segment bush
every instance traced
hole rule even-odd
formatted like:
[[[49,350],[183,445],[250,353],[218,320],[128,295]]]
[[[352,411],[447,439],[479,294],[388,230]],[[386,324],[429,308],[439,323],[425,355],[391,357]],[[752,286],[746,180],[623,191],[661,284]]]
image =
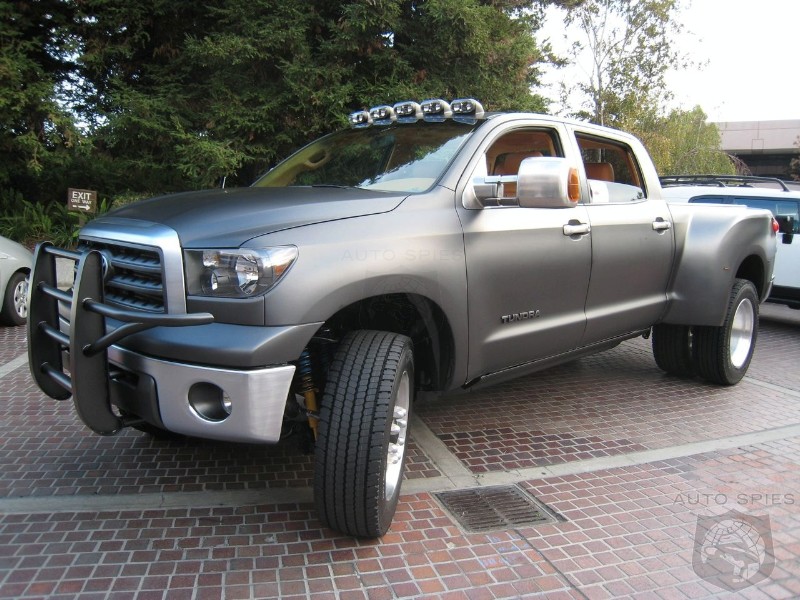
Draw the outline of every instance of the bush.
[[[51,203],[46,205],[27,201],[16,191],[0,193],[0,235],[19,242],[31,248],[41,241],[51,241],[57,245],[64,247],[72,247],[76,244],[80,223],[80,216],[67,210],[66,204]]]
[[[24,199],[21,193],[14,191],[0,192],[0,235],[16,241],[30,248],[42,241],[49,241],[61,247],[74,248],[77,242],[80,229],[84,223],[107,212],[112,209],[141,199],[143,195],[130,192],[118,195],[111,199],[100,199],[96,213],[87,213],[83,214],[69,211],[65,203],[51,203],[47,204],[31,202]]]

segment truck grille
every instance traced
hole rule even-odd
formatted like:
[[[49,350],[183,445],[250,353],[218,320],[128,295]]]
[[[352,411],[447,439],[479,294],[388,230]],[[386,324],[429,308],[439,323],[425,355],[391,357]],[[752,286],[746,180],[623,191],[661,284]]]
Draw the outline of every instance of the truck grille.
[[[105,281],[105,302],[129,309],[164,314],[166,305],[161,251],[158,248],[82,240],[78,250],[94,249],[102,252],[111,264],[111,276]]]

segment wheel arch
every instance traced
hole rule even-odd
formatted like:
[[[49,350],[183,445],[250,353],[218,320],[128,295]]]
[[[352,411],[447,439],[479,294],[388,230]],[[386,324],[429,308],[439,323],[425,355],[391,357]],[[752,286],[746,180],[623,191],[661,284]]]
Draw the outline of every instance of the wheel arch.
[[[735,278],[749,280],[755,286],[761,301],[764,301],[769,291],[769,283],[766,279],[766,267],[761,256],[752,254],[743,259],[736,272]]]
[[[455,344],[453,331],[447,316],[439,305],[428,297],[412,293],[388,293],[364,298],[344,307],[326,320],[325,325],[342,338],[349,331],[361,329],[384,330],[409,336],[414,345],[416,384],[420,390],[439,390],[446,389],[453,377],[455,361]]]
[[[775,245],[774,236],[767,227],[766,211],[758,211],[739,206],[691,205],[674,204],[669,207],[675,219],[675,231],[677,247],[673,278],[668,291],[669,306],[662,320],[666,324],[712,326],[721,326],[724,320],[729,293],[737,279],[746,279],[754,284],[760,300],[764,300],[769,292]]]
[[[10,274],[8,278],[9,282],[14,275],[20,274],[24,274],[25,276],[29,276],[31,273],[31,268],[30,268],[26,266],[21,266],[16,269],[12,272]]]

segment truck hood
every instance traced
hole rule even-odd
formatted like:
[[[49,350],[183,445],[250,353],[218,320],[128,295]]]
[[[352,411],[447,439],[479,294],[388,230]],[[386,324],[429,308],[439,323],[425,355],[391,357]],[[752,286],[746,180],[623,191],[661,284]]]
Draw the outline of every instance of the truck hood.
[[[176,231],[184,248],[236,247],[257,236],[311,224],[388,212],[397,207],[408,194],[399,195],[356,188],[310,187],[257,188],[253,187],[190,192],[158,197],[130,204],[109,213],[109,217],[137,219],[165,224]]]

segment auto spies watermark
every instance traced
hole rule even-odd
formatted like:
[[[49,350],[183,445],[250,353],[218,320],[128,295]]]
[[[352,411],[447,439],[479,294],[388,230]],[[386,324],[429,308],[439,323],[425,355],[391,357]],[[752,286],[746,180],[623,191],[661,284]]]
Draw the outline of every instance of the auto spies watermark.
[[[705,512],[726,511],[720,514],[698,514],[695,531],[692,564],[693,569],[700,578],[724,590],[737,592],[768,579],[772,573],[776,562],[773,545],[771,520],[769,514],[754,514],[755,510],[773,507],[794,505],[798,499],[791,493],[751,492],[728,493],[718,492],[707,493],[689,492],[676,495],[672,502],[690,508],[698,508]]]
[[[755,505],[766,506],[793,505],[798,501],[793,493],[784,494],[776,493],[739,493],[732,495],[721,493],[689,493],[676,495],[672,503],[687,506],[699,506],[703,507],[716,506],[729,506],[734,504],[742,506]]]
[[[462,262],[466,259],[463,251],[454,250],[424,249],[404,249],[400,250],[390,249],[348,249],[343,252],[341,257],[342,261],[371,262],[391,262],[426,263],[442,261],[446,262],[455,261]]]
[[[708,516],[698,516],[694,539],[694,548],[692,562],[693,569],[698,576],[706,581],[726,590],[735,592],[759,583],[769,578],[775,566],[775,557],[773,545],[771,525],[769,515],[752,515],[733,510],[720,515]]]

